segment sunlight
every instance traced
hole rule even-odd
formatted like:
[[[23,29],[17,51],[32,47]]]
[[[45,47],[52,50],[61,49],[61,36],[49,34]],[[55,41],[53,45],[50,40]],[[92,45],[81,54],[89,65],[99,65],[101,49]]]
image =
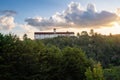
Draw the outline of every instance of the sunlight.
[[[75,36],[78,32],[81,33],[81,31],[87,31],[89,33],[91,29],[94,29],[94,32],[97,32],[99,35],[99,33],[105,35],[109,35],[110,33],[115,34],[120,34],[120,26],[117,22],[115,23],[114,24],[112,27],[105,27],[96,29],[92,28],[57,28],[57,32],[62,32],[60,31],[64,32],[68,31],[71,32],[75,32]],[[50,32],[54,30],[51,29],[49,30],[45,30],[45,32]]]
[[[117,22],[115,23],[114,24],[112,27],[107,27],[99,29],[97,29],[94,31],[105,35],[109,35],[110,33],[115,34],[120,34],[120,26]]]

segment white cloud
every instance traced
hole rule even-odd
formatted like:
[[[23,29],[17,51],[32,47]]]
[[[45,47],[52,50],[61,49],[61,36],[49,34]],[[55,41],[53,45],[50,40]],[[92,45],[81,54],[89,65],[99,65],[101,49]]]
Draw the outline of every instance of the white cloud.
[[[27,34],[29,38],[33,39],[34,33],[35,31],[39,31],[37,29],[31,26],[26,24],[22,24],[15,22],[14,17],[14,15],[18,14],[14,11],[10,10],[2,10],[4,11],[0,11],[0,32],[6,34],[11,33],[11,32],[17,35],[22,39],[23,35],[26,34]],[[39,21],[41,21],[42,18],[38,17],[35,18]]]
[[[10,16],[0,16],[0,30],[9,30],[15,27],[14,17]]]
[[[4,11],[0,11],[0,30],[10,30],[16,26],[16,25],[14,21],[14,15],[16,15],[18,13],[12,10],[2,10]]]
[[[17,31],[15,33],[22,39],[24,34],[27,34],[28,36],[28,38],[34,39],[34,32],[37,32],[35,31],[39,32],[39,30],[34,27],[31,26],[26,24],[16,24],[17,28],[20,28],[14,31]]]
[[[116,12],[120,17],[120,8],[117,8],[117,12]]]
[[[25,19],[25,22],[27,22],[27,24],[35,27],[39,29],[51,27],[64,27],[64,28],[69,26],[70,27],[76,27],[76,26],[81,28],[82,27],[92,27],[96,28],[105,26],[109,26],[113,25],[112,23],[117,21],[118,20],[118,16],[117,14],[106,11],[104,11],[98,12],[96,9],[95,5],[91,4],[89,4],[87,5],[87,9],[83,9],[80,5],[79,3],[75,2],[71,2],[68,6],[68,8],[61,13],[57,13],[54,15],[48,18],[36,17],[38,18],[34,17],[36,18],[29,18]]]

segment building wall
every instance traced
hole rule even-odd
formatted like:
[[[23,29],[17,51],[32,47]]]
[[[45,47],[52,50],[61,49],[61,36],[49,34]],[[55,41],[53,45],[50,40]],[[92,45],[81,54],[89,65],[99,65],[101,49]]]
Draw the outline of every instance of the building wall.
[[[74,36],[74,34],[35,34],[34,37],[36,39],[40,39],[51,38],[61,36]]]

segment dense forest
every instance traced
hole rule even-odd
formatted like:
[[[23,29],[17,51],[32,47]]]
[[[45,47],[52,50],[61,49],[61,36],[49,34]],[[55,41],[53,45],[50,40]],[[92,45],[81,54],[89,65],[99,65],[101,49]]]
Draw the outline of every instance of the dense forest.
[[[20,40],[17,35],[11,34],[7,34],[5,35],[0,33],[0,80],[120,80],[120,35],[111,35],[113,34],[107,35],[103,35],[95,33],[94,33],[92,29],[89,35],[86,31],[82,31],[82,32],[77,34],[77,36],[67,37],[58,37],[46,39],[38,40],[32,40],[28,38],[26,34],[23,36],[23,40]]]

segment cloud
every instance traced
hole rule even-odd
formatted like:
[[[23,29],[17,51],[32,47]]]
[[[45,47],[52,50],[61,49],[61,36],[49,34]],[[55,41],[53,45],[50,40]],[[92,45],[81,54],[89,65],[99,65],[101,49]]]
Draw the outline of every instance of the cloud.
[[[56,13],[56,14],[49,18],[44,18],[40,17],[30,18],[25,19],[25,23],[26,21],[29,25],[34,26],[36,26],[38,29],[40,26],[40,29],[42,29],[56,26],[58,27],[59,26],[66,26],[67,25],[65,20],[63,16],[59,13]],[[41,27],[42,25],[44,28]]]
[[[4,11],[0,11],[0,15],[13,16],[17,14],[17,12],[12,10],[2,10]]]
[[[7,33],[12,31],[12,32],[16,34],[22,39],[22,37],[25,33],[29,35],[27,36],[33,39],[34,33],[34,32],[39,30],[37,30],[37,29],[29,25],[25,24],[23,24],[15,22],[15,18],[14,17],[16,16],[13,16],[17,14],[17,12],[16,11],[10,10],[2,10],[4,11],[0,11],[0,31],[2,32],[3,30],[3,34],[5,31]]]
[[[10,10],[2,10],[4,11],[0,11],[0,30],[9,30],[15,27],[14,16],[14,15],[18,14],[14,11]]]
[[[43,28],[54,27],[64,27],[64,28],[69,26],[70,27],[92,27],[96,28],[105,26],[109,26],[113,25],[114,22],[118,21],[118,15],[114,13],[112,13],[108,11],[104,11],[98,12],[96,9],[95,5],[93,4],[88,4],[86,9],[83,9],[79,3],[75,2],[71,2],[68,6],[68,8],[61,13],[57,13],[52,16],[48,18],[39,17],[29,18],[25,19],[25,22],[27,22],[27,24],[35,27],[39,29]]]
[[[119,16],[120,14],[120,8],[117,8],[117,12],[116,12]]]
[[[29,25],[23,23],[23,24],[15,22],[15,18],[14,17],[16,16],[13,16],[17,14],[17,12],[16,11],[10,10],[2,10],[4,11],[0,11],[0,32],[6,34],[8,34],[10,32],[14,33],[19,36],[19,37],[21,40],[24,34],[28,34],[28,37],[32,39],[34,39],[34,32],[39,30],[37,29],[36,28]]]
[[[10,16],[1,16],[0,19],[0,30],[9,30],[15,27],[14,17]]]
[[[20,38],[21,39],[22,39],[24,34],[27,34],[28,36],[28,38],[34,39],[34,32],[39,32],[39,30],[34,27],[31,26],[26,24],[16,24],[17,26],[17,28],[14,33],[16,33]],[[19,29],[18,30],[18,28],[19,28]]]
[[[106,11],[97,12],[95,6],[92,4],[88,4],[87,6],[87,10],[82,10],[76,7],[79,7],[77,6],[73,8],[78,9],[77,12],[72,12],[67,14],[66,17],[65,17],[68,22],[70,22],[70,21],[79,26],[83,26],[90,27],[91,26],[96,27],[101,26],[108,25],[117,20],[117,15],[113,13]],[[73,5],[77,5],[75,4],[73,3]]]

